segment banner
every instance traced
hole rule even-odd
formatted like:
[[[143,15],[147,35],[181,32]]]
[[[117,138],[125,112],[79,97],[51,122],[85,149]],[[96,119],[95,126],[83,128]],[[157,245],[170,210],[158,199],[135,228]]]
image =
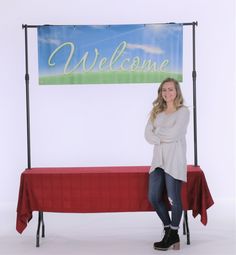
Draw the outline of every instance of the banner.
[[[139,25],[100,25],[96,26],[82,25],[64,25],[55,26],[47,25],[38,27],[38,53],[39,75],[39,84],[100,84],[123,83],[155,83],[160,82],[167,77],[172,77],[182,82],[183,29],[182,24],[153,24],[147,25],[141,24]]]

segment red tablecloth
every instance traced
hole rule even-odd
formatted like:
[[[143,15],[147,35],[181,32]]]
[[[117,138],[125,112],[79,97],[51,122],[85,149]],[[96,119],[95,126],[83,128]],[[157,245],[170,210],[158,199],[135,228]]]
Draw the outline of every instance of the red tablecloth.
[[[89,167],[67,168],[37,168],[27,169],[22,173],[21,178],[18,202],[17,211],[16,229],[21,234],[32,217],[32,211],[78,213],[99,212],[121,212],[144,211],[153,211],[147,197],[148,185],[148,175],[149,166],[123,166],[121,167]],[[193,216],[201,215],[201,222],[207,225],[207,209],[214,203],[210,194],[204,174],[200,167],[188,166],[187,181],[182,187],[182,201],[184,210],[192,210]]]

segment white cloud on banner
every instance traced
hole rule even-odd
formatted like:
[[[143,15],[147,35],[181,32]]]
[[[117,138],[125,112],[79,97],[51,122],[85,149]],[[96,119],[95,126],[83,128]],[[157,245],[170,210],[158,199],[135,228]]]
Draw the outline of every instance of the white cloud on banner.
[[[159,55],[164,53],[164,52],[161,48],[157,47],[149,46],[150,45],[137,44],[133,44],[127,43],[127,48],[130,49],[140,49],[144,51],[145,52],[153,54],[157,54]]]

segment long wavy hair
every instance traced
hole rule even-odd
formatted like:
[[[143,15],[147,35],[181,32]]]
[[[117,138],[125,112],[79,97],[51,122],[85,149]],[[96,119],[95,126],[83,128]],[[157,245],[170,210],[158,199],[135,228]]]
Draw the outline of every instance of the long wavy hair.
[[[167,82],[173,82],[175,86],[176,92],[176,97],[174,101],[174,105],[176,109],[178,109],[182,106],[183,106],[184,101],[180,87],[178,81],[172,78],[165,78],[167,79],[163,80],[158,89],[158,94],[156,99],[152,102],[153,107],[150,113],[150,118],[152,122],[154,121],[157,115],[167,109],[167,105],[165,101],[162,96],[162,91],[163,85]]]

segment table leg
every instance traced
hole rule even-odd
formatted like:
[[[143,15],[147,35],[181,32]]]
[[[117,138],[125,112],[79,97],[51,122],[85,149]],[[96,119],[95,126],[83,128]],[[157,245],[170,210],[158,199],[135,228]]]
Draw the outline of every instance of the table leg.
[[[186,228],[185,219],[185,215],[182,217],[184,217],[183,222],[183,235],[186,235]]]
[[[45,226],[44,221],[43,212],[41,212],[42,224],[42,238],[46,237],[45,236]]]
[[[44,212],[40,211],[38,213],[38,224],[36,236],[36,247],[39,247],[40,245],[40,235],[41,223],[42,225],[42,237],[45,237],[45,227],[43,217],[43,213]]]
[[[184,211],[184,215],[183,228],[183,234],[186,235],[187,233],[187,243],[189,246],[190,242],[190,235],[188,221],[188,216],[187,211],[188,210]]]

